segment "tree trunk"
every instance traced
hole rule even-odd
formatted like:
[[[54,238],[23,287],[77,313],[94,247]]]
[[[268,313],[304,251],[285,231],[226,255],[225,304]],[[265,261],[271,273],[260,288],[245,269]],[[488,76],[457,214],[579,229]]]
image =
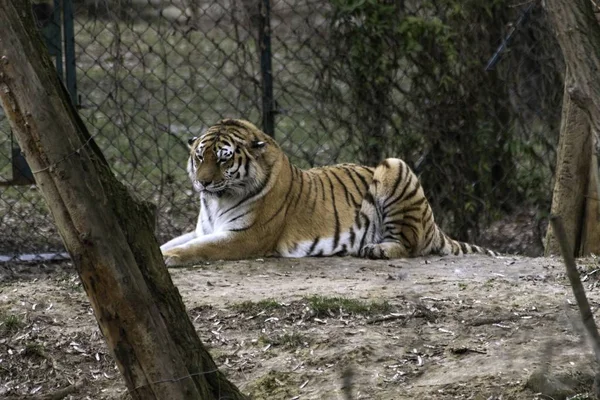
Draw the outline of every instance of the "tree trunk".
[[[553,26],[567,66],[567,73],[564,97],[556,181],[553,200],[552,212],[563,217],[572,248],[577,256],[592,253],[600,254],[600,203],[598,199],[598,137],[600,133],[600,80],[598,76],[600,69],[600,28],[589,0],[546,0],[544,4]],[[558,247],[551,228],[548,229],[546,241],[546,254],[558,253]]]
[[[600,166],[597,154],[593,151],[590,167],[590,176],[588,184],[588,188],[584,218],[583,236],[581,249],[581,253],[585,255],[592,254],[600,255],[600,170]]]
[[[133,399],[241,399],[245,398],[217,369],[210,355],[206,352],[186,314],[182,300],[165,267],[153,231],[153,207],[133,199],[111,172],[107,163],[76,112],[59,80],[33,22],[29,0],[0,0],[0,101],[18,141],[34,174],[38,186],[55,220],[62,238],[73,260],[109,348],[115,359]]]
[[[573,85],[573,76],[567,71],[565,75],[565,87],[563,99],[560,133],[557,155],[557,164],[555,182],[552,201],[551,214],[560,215],[563,222],[569,247],[574,252],[573,256],[577,256],[580,245],[583,219],[586,203],[585,199],[592,152],[591,133],[588,116],[580,107],[571,100],[567,89]],[[551,254],[560,255],[560,245],[550,223],[546,235],[545,252],[547,256]]]

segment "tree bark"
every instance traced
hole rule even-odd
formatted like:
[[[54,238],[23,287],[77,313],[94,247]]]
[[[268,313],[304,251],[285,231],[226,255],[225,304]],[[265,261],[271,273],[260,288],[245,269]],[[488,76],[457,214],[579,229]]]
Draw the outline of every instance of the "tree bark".
[[[568,248],[574,251],[573,257],[577,255],[580,245],[583,220],[586,204],[587,184],[591,163],[592,144],[589,120],[584,110],[572,101],[567,90],[573,85],[573,76],[567,71],[565,75],[565,87],[562,110],[559,142],[557,154],[557,165],[551,210],[551,214],[561,216],[568,241]],[[545,251],[546,256],[551,254],[560,255],[561,248],[551,224],[549,224],[546,236]]]
[[[585,255],[592,254],[600,255],[600,166],[597,154],[593,151],[591,160],[585,211],[581,253]]]
[[[54,218],[62,238],[71,256],[93,308],[99,325],[133,399],[241,399],[245,398],[221,373],[199,339],[186,313],[183,302],[166,269],[154,234],[152,205],[133,199],[122,184],[116,180],[101,152],[89,134],[62,87],[33,22],[29,0],[0,0],[0,101],[18,141],[34,174],[38,186]]]
[[[562,216],[576,256],[592,253],[600,254],[600,203],[598,199],[598,185],[597,181],[600,126],[600,48],[600,29],[590,0],[547,0],[543,3],[552,23],[566,63],[568,72],[565,85],[565,96],[563,102],[563,118],[565,118],[565,106],[573,110],[579,108],[585,115],[590,128],[587,137],[583,130],[583,116],[577,116],[577,111],[570,115],[571,123],[579,128],[569,129],[568,122],[561,122],[561,135],[557,169],[557,176],[552,208],[553,213]],[[546,254],[559,252],[553,233],[550,228],[547,234]],[[561,196],[557,197],[557,193],[562,193],[563,204],[555,203]],[[570,147],[570,152],[564,152]]]

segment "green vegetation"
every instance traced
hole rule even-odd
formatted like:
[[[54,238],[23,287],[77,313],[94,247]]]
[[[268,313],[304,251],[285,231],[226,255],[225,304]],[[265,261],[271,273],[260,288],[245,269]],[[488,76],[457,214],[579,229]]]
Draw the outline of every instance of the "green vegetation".
[[[342,313],[357,315],[363,315],[367,316],[381,314],[390,312],[392,308],[390,304],[386,301],[379,302],[375,301],[366,302],[361,300],[341,297],[329,297],[314,295],[304,299],[308,304],[310,308],[314,311],[316,317],[328,317]]]
[[[40,343],[30,342],[26,344],[23,355],[30,357],[33,357],[46,358],[45,348],[43,344]]]
[[[0,316],[0,329],[8,333],[14,332],[23,327],[24,325],[22,318],[17,315],[13,314],[4,315]]]
[[[251,398],[259,399],[280,398],[291,398],[297,393],[298,381],[299,377],[295,374],[288,372],[282,372],[274,370],[270,370],[270,371],[250,384],[247,391]]]
[[[247,300],[240,303],[233,304],[231,307],[234,311],[241,313],[248,314],[255,314],[263,311],[267,312],[282,308],[282,304],[273,299],[264,299],[257,302]]]
[[[287,333],[273,337],[264,336],[264,335],[259,338],[259,341],[264,344],[270,344],[274,346],[280,346],[286,349],[291,350],[295,349],[299,347],[304,347],[310,343],[311,339],[307,336],[301,333],[295,332],[291,333]]]
[[[284,20],[273,23],[273,73],[277,112],[275,136],[293,162],[303,167],[341,162],[378,163],[383,157],[401,157],[420,174],[438,222],[457,239],[473,239],[482,223],[528,205],[548,209],[562,91],[562,69],[553,36],[541,15],[529,18],[494,71],[484,71],[485,63],[506,33],[507,23],[515,21],[523,10],[508,0],[426,0],[417,2],[383,2],[376,0],[331,0],[326,7],[305,9],[292,2]],[[150,17],[130,1],[112,4],[110,13],[98,18],[81,9],[75,21],[77,80],[82,107],[79,111],[116,175],[141,197],[158,205],[159,240],[164,240],[192,226],[197,209],[186,173],[187,140],[223,117],[242,117],[259,124],[261,118],[259,53],[249,21],[232,20],[226,9],[219,15],[201,15],[194,23],[207,29],[189,29],[164,17]],[[10,216],[0,221],[11,237],[20,242],[7,244],[8,250],[35,251],[62,248],[39,193],[27,187],[5,189],[0,195],[0,215]],[[9,134],[7,119],[0,119],[0,179],[10,179]]]
[[[447,232],[462,240],[469,240],[478,235],[480,225],[506,213],[530,204],[545,210],[549,206],[554,148],[557,138],[562,86],[560,55],[548,24],[539,16],[528,21],[494,70],[486,71],[486,63],[506,34],[506,23],[517,19],[524,10],[505,0],[487,2],[479,0],[424,0],[415,9],[407,2],[382,2],[375,0],[332,0],[330,57],[322,60],[322,69],[328,78],[322,81],[321,92],[336,105],[337,115],[343,114],[350,120],[351,140],[358,138],[366,146],[357,156],[360,161],[373,163],[385,156],[399,156],[417,169],[438,221]]]

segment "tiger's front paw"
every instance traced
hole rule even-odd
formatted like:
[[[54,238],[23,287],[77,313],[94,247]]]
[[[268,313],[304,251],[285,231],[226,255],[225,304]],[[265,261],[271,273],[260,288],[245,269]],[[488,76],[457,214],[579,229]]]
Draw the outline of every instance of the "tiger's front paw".
[[[164,255],[164,262],[166,267],[168,268],[173,267],[182,266],[182,264],[178,257],[174,255],[172,256]]]
[[[174,267],[180,267],[188,265],[192,263],[191,261],[186,259],[185,255],[175,250],[168,250],[163,253],[164,262],[167,268]]]
[[[368,244],[359,250],[359,256],[364,258],[373,259],[388,259],[388,258],[383,248],[378,244]]]

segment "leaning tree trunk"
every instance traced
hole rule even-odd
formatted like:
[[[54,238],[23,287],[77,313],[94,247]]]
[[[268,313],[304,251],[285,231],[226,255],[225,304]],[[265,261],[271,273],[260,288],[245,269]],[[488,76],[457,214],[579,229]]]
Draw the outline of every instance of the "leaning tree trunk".
[[[134,200],[111,172],[109,166],[68,99],[36,30],[30,12],[30,2],[21,0],[0,0],[0,98],[4,111],[34,173],[37,184],[54,218],[62,238],[73,260],[109,348],[115,359],[133,399],[241,399],[245,398],[218,370],[197,336],[180,296],[165,267],[153,231],[153,210],[151,205]]]
[[[598,76],[600,69],[600,25],[596,19],[590,0],[545,0],[545,7],[553,25],[567,65],[559,150],[557,165],[557,176],[553,197],[552,212],[563,217],[572,248],[577,255],[600,253],[600,209],[598,179],[598,157],[600,126],[600,80]],[[546,254],[559,253],[559,249],[553,232],[550,227],[546,239]]]
[[[565,87],[563,98],[560,133],[557,155],[557,161],[554,190],[552,199],[551,214],[561,216],[568,242],[568,248],[574,251],[573,257],[577,254],[581,244],[581,236],[585,213],[589,174],[591,165],[592,145],[592,136],[588,117],[584,110],[571,100],[568,89],[574,82],[572,76],[567,69],[565,76]],[[555,254],[560,254],[560,245],[550,223],[547,230],[545,248],[546,255]]]

